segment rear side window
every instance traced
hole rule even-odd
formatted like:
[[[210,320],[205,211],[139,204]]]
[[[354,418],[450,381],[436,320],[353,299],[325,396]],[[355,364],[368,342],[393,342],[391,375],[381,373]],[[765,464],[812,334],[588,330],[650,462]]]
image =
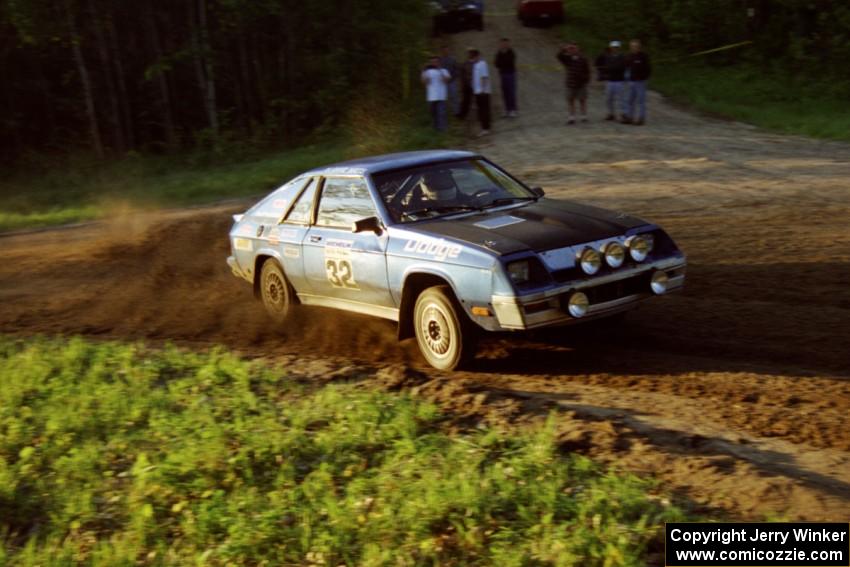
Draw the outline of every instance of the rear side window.
[[[302,224],[309,223],[313,200],[315,194],[316,188],[318,184],[311,178],[308,182],[307,187],[303,190],[284,221]]]
[[[349,230],[355,221],[376,215],[375,207],[368,189],[364,180],[359,178],[328,178],[325,182],[322,191],[315,225],[328,227],[343,228]]]
[[[271,217],[279,220],[285,212],[291,201],[298,193],[301,187],[310,180],[302,177],[289,182],[274,192],[252,209],[248,214],[261,217]]]

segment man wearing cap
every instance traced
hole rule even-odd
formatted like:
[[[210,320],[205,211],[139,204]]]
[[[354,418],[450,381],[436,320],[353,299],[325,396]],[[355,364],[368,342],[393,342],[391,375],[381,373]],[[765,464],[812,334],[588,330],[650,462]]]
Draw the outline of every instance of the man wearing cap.
[[[612,40],[609,44],[610,51],[606,56],[604,62],[605,75],[607,80],[606,85],[606,102],[608,114],[605,119],[611,121],[616,120],[616,111],[618,99],[621,99],[621,104],[625,109],[625,101],[623,97],[623,91],[625,75],[625,56],[620,52],[621,43],[617,40]]]
[[[622,122],[637,125],[645,124],[647,82],[651,74],[651,67],[649,57],[642,49],[641,42],[635,39],[630,41],[630,52],[625,58],[626,71],[629,88],[628,96],[624,98],[624,109]]]

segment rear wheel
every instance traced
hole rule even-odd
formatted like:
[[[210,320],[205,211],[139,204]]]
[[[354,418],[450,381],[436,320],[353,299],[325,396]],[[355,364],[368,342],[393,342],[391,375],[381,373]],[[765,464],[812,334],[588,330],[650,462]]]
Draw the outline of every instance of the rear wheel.
[[[280,265],[275,260],[268,260],[263,264],[260,277],[260,295],[265,308],[271,318],[277,322],[283,322],[291,312],[293,303],[294,293]]]
[[[449,286],[434,286],[423,291],[417,299],[414,309],[414,328],[419,348],[430,365],[441,370],[454,370],[471,359],[474,355],[477,334],[453,296]]]

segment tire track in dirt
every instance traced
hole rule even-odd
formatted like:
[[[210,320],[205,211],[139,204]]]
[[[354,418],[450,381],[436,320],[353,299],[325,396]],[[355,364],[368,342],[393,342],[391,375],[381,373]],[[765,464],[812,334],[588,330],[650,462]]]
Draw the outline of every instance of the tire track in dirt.
[[[548,193],[639,214],[664,226],[690,256],[687,292],[644,306],[620,324],[487,337],[472,370],[448,375],[425,368],[412,341],[398,344],[390,322],[317,309],[301,309],[290,327],[275,331],[252,298],[248,286],[232,277],[224,261],[233,205],[192,210],[133,214],[82,228],[0,238],[0,330],[6,334],[82,334],[94,337],[172,341],[200,350],[219,343],[245,354],[279,360],[294,373],[311,380],[361,380],[364,387],[408,390],[439,403],[460,427],[489,424],[519,427],[555,411],[564,450],[584,453],[619,468],[657,476],[674,491],[697,506],[748,519],[784,513],[788,518],[845,520],[850,503],[850,234],[850,145],[766,133],[746,125],[707,119],[670,106],[657,94],[650,94],[648,126],[636,127],[604,122],[599,88],[591,90],[591,123],[567,127],[562,75],[544,70],[553,63],[557,44],[548,31],[521,27],[511,17],[491,16],[485,32],[468,32],[452,38],[456,46],[475,44],[491,56],[500,36],[513,37],[520,61],[520,118],[495,120],[493,136],[475,141],[474,147]],[[494,13],[510,12],[511,2],[488,3]]]

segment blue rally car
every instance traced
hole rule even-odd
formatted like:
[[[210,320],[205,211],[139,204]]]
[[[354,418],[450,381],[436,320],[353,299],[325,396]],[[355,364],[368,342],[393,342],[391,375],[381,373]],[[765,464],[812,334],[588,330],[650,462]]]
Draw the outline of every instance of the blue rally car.
[[[678,290],[684,285],[686,260],[672,239],[658,226],[629,215],[544,196],[541,188],[530,188],[481,155],[460,151],[421,151],[365,158],[322,167],[300,174],[241,215],[236,215],[230,235],[232,254],[227,261],[234,274],[250,282],[273,320],[284,321],[294,304],[317,305],[368,314],[397,321],[400,339],[415,336],[423,356],[437,369],[454,369],[472,357],[479,331],[523,330],[590,320],[622,312],[648,298]]]

